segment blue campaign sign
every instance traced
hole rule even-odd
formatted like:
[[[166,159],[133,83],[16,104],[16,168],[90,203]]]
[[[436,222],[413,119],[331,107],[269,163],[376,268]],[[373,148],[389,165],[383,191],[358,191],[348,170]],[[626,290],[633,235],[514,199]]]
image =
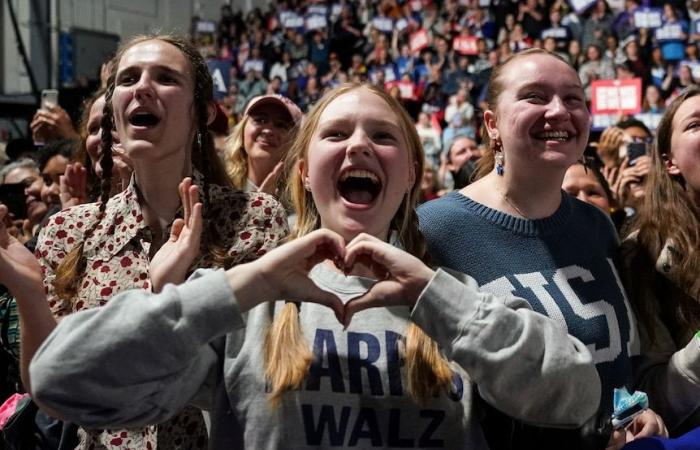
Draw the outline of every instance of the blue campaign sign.
[[[700,34],[700,19],[699,19],[695,21],[694,20],[692,31],[693,29],[693,33]]]
[[[665,23],[664,26],[655,30],[655,34],[656,40],[660,42],[669,41],[676,41],[683,40],[683,29],[681,23]]]
[[[207,62],[213,81],[213,93],[215,100],[219,100],[227,95],[230,79],[230,73],[231,61],[225,60],[209,59]]]
[[[662,26],[663,22],[663,10],[660,8],[638,7],[634,12],[634,23],[636,28],[658,28]]]

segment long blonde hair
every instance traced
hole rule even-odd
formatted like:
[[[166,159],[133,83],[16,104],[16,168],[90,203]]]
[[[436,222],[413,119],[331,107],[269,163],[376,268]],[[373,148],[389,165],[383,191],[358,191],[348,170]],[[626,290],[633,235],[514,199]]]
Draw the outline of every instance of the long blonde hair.
[[[297,168],[299,161],[304,161],[321,115],[328,105],[340,96],[358,89],[366,89],[386,102],[399,119],[408,146],[412,165],[418,175],[423,173],[424,153],[412,120],[397,100],[375,86],[349,83],[340,86],[326,93],[306,116],[288,155],[286,168],[289,175],[288,192],[298,214],[290,239],[298,238],[320,228],[320,217],[312,196],[304,187],[303,176]],[[298,388],[306,376],[313,357],[301,331],[298,306],[291,302],[285,304],[282,311],[274,321],[268,332],[265,344],[266,363],[265,372],[271,387],[271,400],[274,405],[288,389]],[[412,322],[408,327],[405,339],[405,358],[407,370],[408,391],[415,400],[422,401],[436,394],[443,388],[450,388],[452,373],[448,363],[439,350],[436,343]],[[404,198],[392,220],[390,230],[396,231],[400,244],[405,250],[429,264],[427,246],[418,227],[418,218],[414,208],[420,195],[420,182],[416,181]]]
[[[233,186],[238,190],[244,190],[245,188],[248,176],[248,170],[247,154],[244,147],[244,131],[249,119],[249,115],[245,115],[241,121],[236,125],[229,136],[226,141],[226,148],[224,154],[224,160],[225,170]]]

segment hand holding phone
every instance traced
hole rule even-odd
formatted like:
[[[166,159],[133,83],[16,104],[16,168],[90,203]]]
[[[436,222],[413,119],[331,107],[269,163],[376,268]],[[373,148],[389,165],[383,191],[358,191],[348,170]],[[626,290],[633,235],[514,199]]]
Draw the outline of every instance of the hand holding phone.
[[[0,185],[0,203],[1,203],[7,206],[9,211],[12,215],[13,220],[18,220],[27,218],[27,212],[25,187],[24,183],[8,183]]]
[[[47,111],[51,110],[58,105],[58,94],[59,96],[58,90],[52,89],[46,89],[42,91],[41,98],[41,109]]]

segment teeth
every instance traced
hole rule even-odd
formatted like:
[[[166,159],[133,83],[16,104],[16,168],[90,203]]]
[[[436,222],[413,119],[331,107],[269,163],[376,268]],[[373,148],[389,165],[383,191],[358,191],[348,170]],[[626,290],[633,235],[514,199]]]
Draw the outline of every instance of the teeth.
[[[379,181],[378,177],[373,173],[367,170],[357,169],[352,169],[344,172],[341,177],[341,181],[345,181],[348,177],[361,178],[368,178],[374,183],[378,183]]]
[[[539,136],[543,139],[564,140],[568,139],[570,134],[566,131],[546,131],[548,132],[544,132]]]

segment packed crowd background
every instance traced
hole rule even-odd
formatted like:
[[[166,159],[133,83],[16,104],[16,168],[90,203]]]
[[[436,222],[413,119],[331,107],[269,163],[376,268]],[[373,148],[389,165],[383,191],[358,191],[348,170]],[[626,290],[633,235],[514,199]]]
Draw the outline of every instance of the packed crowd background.
[[[38,109],[30,124],[29,139],[16,139],[5,145],[0,176],[5,230],[38,257],[47,297],[34,295],[51,314],[31,316],[33,327],[19,328],[16,294],[1,286],[2,398],[27,390],[20,378],[28,379],[29,360],[61,318],[77,311],[103,306],[112,295],[129,288],[160,290],[173,275],[153,270],[160,248],[186,229],[195,201],[187,202],[192,182],[199,187],[206,213],[201,254],[182,270],[211,266],[229,268],[269,253],[290,230],[300,239],[322,220],[299,208],[301,194],[316,189],[294,175],[288,151],[304,155],[311,146],[298,131],[311,133],[318,123],[303,119],[322,98],[329,98],[325,108],[356,90],[366,99],[401,105],[407,116],[391,111],[401,120],[409,118],[420,142],[420,179],[415,200],[424,204],[420,219],[431,255],[447,266],[474,276],[485,267],[501,266],[484,255],[474,268],[441,247],[452,224],[438,222],[452,213],[440,210],[462,189],[479,202],[485,185],[498,194],[506,213],[521,219],[540,218],[537,205],[560,199],[559,182],[551,193],[503,175],[504,167],[528,169],[530,182],[559,178],[547,172],[514,157],[516,142],[501,142],[497,132],[525,133],[512,123],[487,123],[508,86],[490,84],[500,64],[529,49],[541,49],[549,53],[525,53],[524,59],[557,69],[542,84],[555,88],[557,98],[580,79],[584,98],[568,98],[552,115],[567,113],[574,128],[585,122],[588,110],[594,110],[584,156],[563,173],[562,190],[598,208],[615,223],[614,233],[588,236],[582,229],[592,215],[584,215],[568,234],[568,242],[590,242],[610,265],[620,239],[627,244],[626,260],[619,263],[627,291],[645,305],[636,311],[652,342],[661,341],[664,356],[643,370],[675,437],[698,427],[698,410],[691,405],[698,385],[654,371],[661,365],[675,369],[669,355],[685,351],[700,322],[695,277],[700,265],[693,245],[698,242],[698,221],[694,206],[672,213],[698,200],[688,194],[664,197],[672,186],[661,182],[662,166],[670,161],[672,121],[681,105],[694,104],[700,67],[696,40],[700,38],[700,0],[683,2],[478,1],[384,0],[376,2],[317,3],[284,1],[245,13],[224,5],[217,21],[193,16],[188,44],[167,38],[154,41],[179,53],[158,50],[166,62],[154,70],[117,72],[131,50],[145,48],[151,40],[133,41],[114,59],[103,64],[99,89],[85,101],[79,118],[74,118],[58,104]],[[161,431],[153,426],[131,435],[112,430],[62,430],[73,438],[79,436],[81,448],[127,447],[127,437],[147,449],[159,439],[184,439],[184,448],[201,448],[206,439],[200,412],[186,407]],[[164,110],[128,109],[127,92],[147,92],[149,83],[171,111],[185,111],[184,100],[170,92],[190,85],[180,73],[193,75],[193,113],[177,122]],[[626,370],[636,332],[619,279],[607,272],[602,283],[612,285],[617,308],[611,311],[628,348],[613,358]],[[173,135],[160,136],[159,147],[174,150],[150,157],[136,151],[128,127],[154,129],[167,119]],[[596,90],[607,80],[634,88],[632,105],[621,97],[616,112],[602,107]],[[346,193],[357,203],[372,203],[378,182],[360,170]],[[566,146],[585,134],[579,130],[553,130],[546,139]],[[676,398],[664,397],[671,382],[681,387],[675,395],[691,392],[689,404],[675,405]],[[655,296],[671,286],[677,298],[659,311]],[[518,439],[530,439],[538,433],[509,417]],[[578,78],[562,88],[558,75],[570,76],[562,60],[573,68]],[[672,173],[690,193],[696,180],[681,172]],[[191,156],[162,172],[161,160],[175,160],[178,152]],[[422,236],[406,251],[425,257]],[[186,223],[170,222],[182,203]],[[505,253],[523,243],[497,240]],[[498,427],[485,426],[488,438],[498,440]],[[400,208],[412,211],[410,187]],[[508,197],[519,190],[533,194],[531,199]],[[608,369],[604,383],[624,376]],[[650,282],[628,276],[639,268]],[[664,217],[654,217],[654,207],[666,206]],[[183,185],[178,174],[189,171],[192,179]],[[521,260],[530,262],[531,249],[523,248]],[[642,258],[637,241],[652,249]],[[417,226],[416,214],[407,212],[408,223]],[[347,88],[347,82],[373,86],[369,88]],[[665,124],[662,118],[670,105],[675,105]],[[654,433],[668,434],[662,421]],[[208,98],[215,100],[216,108],[208,111]],[[9,240],[0,239],[0,247],[7,249]],[[544,104],[544,99],[533,98],[532,105]],[[297,191],[284,190],[297,182]],[[669,276],[660,282],[657,271]],[[686,416],[675,417],[677,407]]]

